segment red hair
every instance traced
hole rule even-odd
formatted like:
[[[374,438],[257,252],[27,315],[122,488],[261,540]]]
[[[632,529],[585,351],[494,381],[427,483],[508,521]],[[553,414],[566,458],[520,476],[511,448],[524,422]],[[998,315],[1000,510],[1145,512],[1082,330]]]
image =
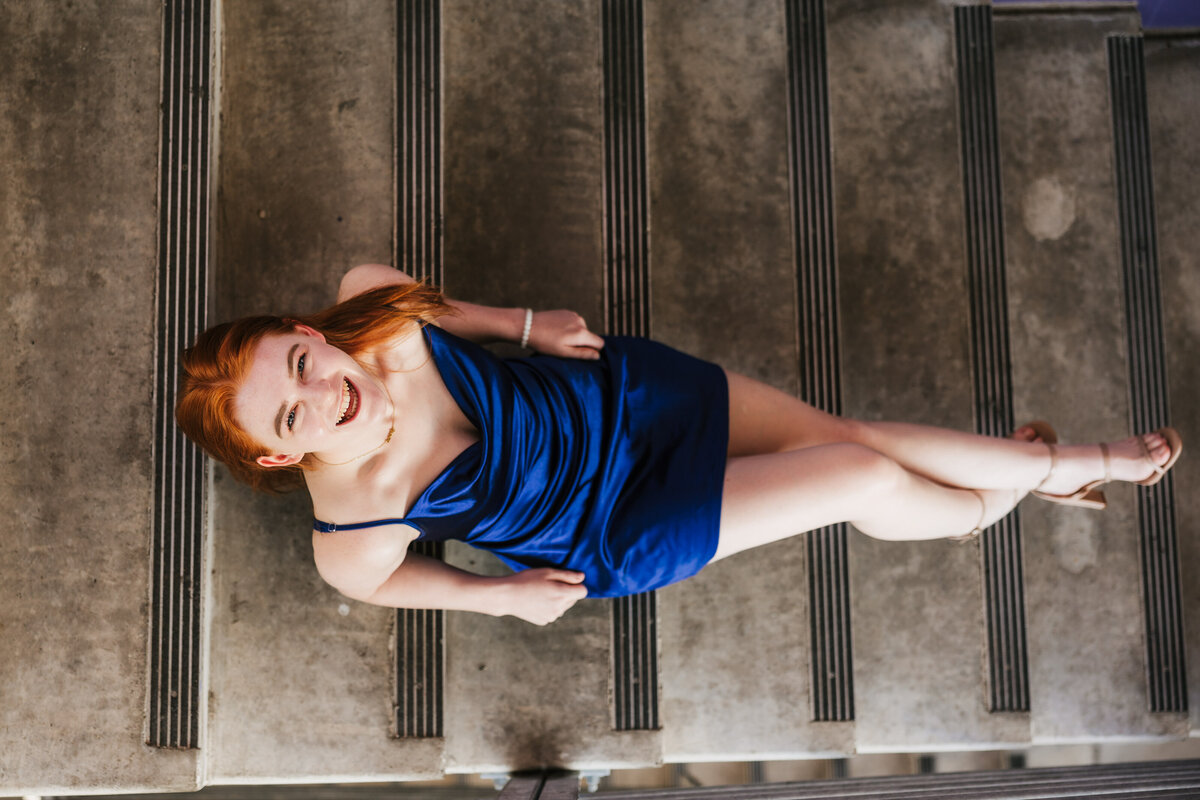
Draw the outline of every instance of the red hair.
[[[181,382],[175,413],[178,426],[210,456],[224,463],[235,477],[260,491],[283,492],[302,485],[302,469],[311,466],[308,455],[299,464],[287,467],[261,467],[255,459],[271,452],[251,438],[234,420],[234,401],[252,362],[255,348],[265,336],[288,334],[300,323],[323,333],[327,342],[356,358],[370,349],[382,346],[405,331],[414,322],[420,325],[453,311],[436,288],[420,282],[375,288],[307,317],[254,316],[220,324],[205,331],[183,354]]]

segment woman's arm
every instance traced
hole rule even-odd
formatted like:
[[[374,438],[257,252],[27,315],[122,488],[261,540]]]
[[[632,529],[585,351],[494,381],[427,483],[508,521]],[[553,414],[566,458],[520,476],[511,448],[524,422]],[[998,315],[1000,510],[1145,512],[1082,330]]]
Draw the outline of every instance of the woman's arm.
[[[377,605],[401,608],[434,608],[472,611],[498,616],[513,615],[540,625],[554,621],[577,601],[587,595],[582,573],[556,569],[534,569],[499,577],[485,577],[461,570],[434,559],[410,552],[409,546],[420,534],[415,528],[399,522],[354,532],[313,533],[314,560],[323,580],[348,597]]]
[[[368,596],[357,598],[381,606],[408,608],[433,608],[472,611],[498,616],[513,615],[539,625],[545,625],[557,619],[579,600],[586,596],[588,590],[580,584],[584,576],[580,573],[554,569],[536,569],[498,577],[481,576],[452,567],[438,560],[410,552],[384,583]]]
[[[535,312],[530,332],[529,346],[541,353],[580,358],[598,358],[598,350],[603,347],[603,339],[587,330],[586,323],[578,314],[565,310]],[[520,342],[525,325],[525,309],[483,306],[447,298],[446,302],[460,312],[455,316],[442,317],[440,324],[453,334],[475,342],[505,341]],[[381,286],[414,282],[410,276],[390,266],[377,264],[364,264],[350,269],[342,279],[337,298],[338,302]]]

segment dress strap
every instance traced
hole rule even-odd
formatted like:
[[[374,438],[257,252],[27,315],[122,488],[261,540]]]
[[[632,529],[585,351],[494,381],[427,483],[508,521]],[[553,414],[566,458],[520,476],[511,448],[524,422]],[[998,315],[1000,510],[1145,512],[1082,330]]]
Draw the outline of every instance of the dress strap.
[[[402,518],[390,518],[358,523],[344,524],[328,523],[314,518],[313,523],[314,530],[325,533],[332,533],[341,530],[355,530],[394,524],[407,524],[412,525],[408,521]]]

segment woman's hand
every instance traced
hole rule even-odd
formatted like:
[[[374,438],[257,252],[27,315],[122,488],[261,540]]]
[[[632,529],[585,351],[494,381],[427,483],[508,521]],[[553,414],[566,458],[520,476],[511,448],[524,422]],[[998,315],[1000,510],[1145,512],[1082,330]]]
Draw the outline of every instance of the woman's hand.
[[[537,625],[546,625],[558,619],[579,600],[587,596],[587,588],[581,585],[585,577],[583,573],[550,568],[537,568],[522,571],[500,579],[504,581],[504,591],[495,610],[496,615],[512,615]]]
[[[536,311],[533,315],[528,345],[536,351],[544,354],[585,359],[599,359],[599,350],[604,347],[604,340],[599,336],[589,331],[583,318],[577,313],[567,310]]]

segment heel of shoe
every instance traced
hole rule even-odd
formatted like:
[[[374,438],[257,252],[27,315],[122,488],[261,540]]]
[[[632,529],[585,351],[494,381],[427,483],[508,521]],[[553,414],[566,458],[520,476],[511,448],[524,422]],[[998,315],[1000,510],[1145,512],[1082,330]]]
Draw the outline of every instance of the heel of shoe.
[[[1085,488],[1072,495],[1053,495],[1038,491],[1030,492],[1035,496],[1048,501],[1069,506],[1102,510],[1107,507],[1107,500],[1104,492],[1098,489],[1089,489]]]

